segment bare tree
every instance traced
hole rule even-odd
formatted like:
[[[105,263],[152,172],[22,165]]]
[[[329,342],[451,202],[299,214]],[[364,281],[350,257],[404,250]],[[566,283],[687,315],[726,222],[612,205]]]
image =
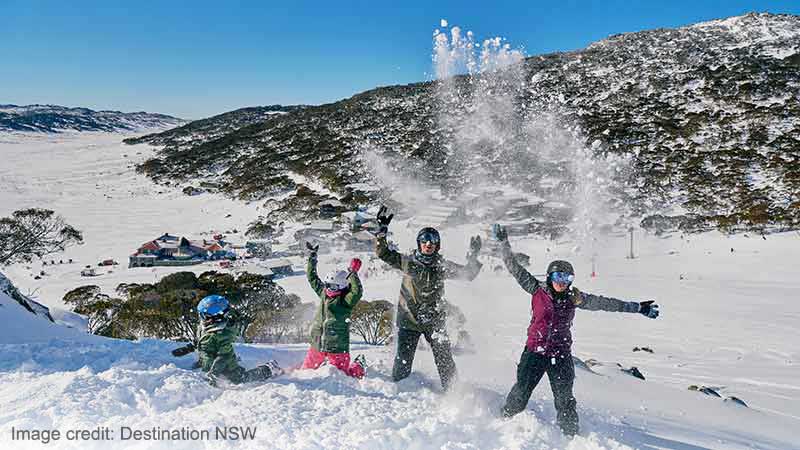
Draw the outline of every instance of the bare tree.
[[[364,301],[358,302],[352,312],[350,325],[354,332],[362,337],[367,344],[376,345],[383,345],[388,341],[392,333],[392,318],[393,304],[385,300],[377,300],[372,302]]]
[[[0,265],[6,265],[18,262],[30,262],[34,256],[39,257],[60,251],[73,244],[79,244],[83,242],[82,233],[66,223],[64,219],[50,210],[31,208],[13,212],[11,217],[0,218]]]

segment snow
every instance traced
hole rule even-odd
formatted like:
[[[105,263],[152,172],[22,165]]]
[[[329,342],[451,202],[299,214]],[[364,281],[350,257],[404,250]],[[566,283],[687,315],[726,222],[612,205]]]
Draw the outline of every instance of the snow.
[[[764,51],[764,55],[771,56],[777,59],[784,59],[797,54],[799,49],[796,47],[782,48],[778,47]]]
[[[496,414],[511,386],[530,317],[530,297],[519,289],[497,259],[483,255],[484,269],[474,282],[448,281],[447,298],[463,310],[476,351],[455,354],[460,380],[453,392],[443,394],[429,349],[418,352],[411,377],[396,384],[390,379],[393,348],[354,344],[352,354],[364,353],[370,363],[365,380],[353,380],[326,366],[316,371],[295,371],[261,384],[213,388],[191,366],[194,357],[174,358],[168,352],[179,344],[155,340],[129,342],[90,336],[29,314],[7,297],[0,297],[0,444],[5,448],[41,448],[45,445],[11,440],[10,428],[70,430],[109,427],[118,439],[114,443],[58,440],[48,448],[284,448],[611,449],[642,448],[797,449],[795,430],[800,424],[797,335],[800,306],[796,300],[799,284],[794,263],[800,244],[797,233],[728,236],[715,233],[657,238],[635,231],[635,260],[627,259],[629,236],[599,236],[590,252],[574,254],[575,242],[527,238],[512,240],[513,249],[531,255],[531,271],[540,273],[551,259],[569,258],[578,270],[576,285],[586,291],[633,300],[655,299],[663,312],[657,321],[635,314],[578,311],[573,328],[575,356],[602,362],[591,372],[578,368],[575,390],[583,432],[570,442],[558,430],[547,380],[540,382],[525,412],[507,421]],[[50,137],[0,137],[5,164],[0,168],[0,215],[29,206],[51,207],[84,232],[87,243],[52,258],[74,258],[77,263],[44,267],[48,275],[35,281],[30,274],[39,270],[16,264],[4,271],[22,292],[36,292],[37,300],[52,307],[55,318],[70,315],[58,309],[64,292],[83,284],[98,284],[108,292],[121,282],[149,282],[179,268],[125,269],[126,256],[138,245],[165,232],[196,237],[209,230],[242,229],[259,207],[208,194],[194,197],[180,195],[180,188],[155,187],[128,165],[153,151],[147,146],[121,146],[119,133]],[[256,427],[254,441],[119,441],[120,427],[207,430],[225,426]],[[274,358],[286,368],[301,363],[306,345],[236,345],[246,368]],[[477,224],[442,230],[444,256],[462,264],[470,237],[485,228]],[[374,270],[364,282],[366,299],[397,299],[400,279],[393,271]],[[81,267],[107,257],[121,262],[112,271],[90,279],[79,277]],[[392,223],[393,234],[401,249],[413,248],[416,229],[398,219]],[[283,277],[278,283],[307,302],[314,298],[303,276]],[[686,389],[693,384],[717,387],[721,395],[740,397],[749,409]],[[321,255],[320,272],[343,266],[353,254]],[[618,371],[616,364],[638,367],[647,378],[645,382]],[[368,267],[381,267],[369,254],[360,254]],[[591,254],[596,254],[597,277],[590,278]],[[649,346],[655,353],[631,352],[634,346]],[[190,270],[209,270],[207,264]]]
[[[52,209],[65,218],[67,222],[82,231],[87,244],[70,248],[65,253],[44,259],[49,265],[42,267],[40,262],[25,266],[13,266],[5,273],[17,284],[37,293],[47,306],[58,306],[63,295],[72,288],[86,284],[96,284],[110,291],[124,279],[135,281],[148,272],[150,280],[182,269],[162,267],[154,269],[127,269],[128,257],[144,243],[165,233],[194,239],[209,238],[220,231],[232,242],[244,243],[246,238],[241,234],[259,214],[259,205],[227,200],[221,194],[184,195],[179,187],[158,187],[143,175],[135,173],[133,165],[152,156],[153,148],[145,145],[131,146],[122,144],[122,139],[133,135],[109,133],[64,133],[58,135],[0,134],[0,151],[5,162],[0,168],[0,217],[8,216],[15,210],[32,207]],[[80,272],[86,264],[95,267],[101,276],[82,279]],[[110,269],[97,267],[97,262],[111,258],[121,264]],[[40,280],[32,279],[43,269],[47,275]],[[236,229],[241,233],[224,233]],[[73,258],[74,264],[65,263]]]
[[[0,315],[2,316],[3,330],[0,334],[0,345],[48,341],[52,339],[62,339],[83,337],[81,332],[75,329],[56,326],[45,317],[31,313],[17,302],[4,293],[0,291]]]

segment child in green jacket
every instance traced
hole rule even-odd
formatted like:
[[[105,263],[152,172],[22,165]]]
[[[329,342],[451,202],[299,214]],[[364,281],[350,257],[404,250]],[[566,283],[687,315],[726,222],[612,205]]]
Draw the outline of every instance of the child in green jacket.
[[[310,251],[307,267],[307,276],[309,283],[320,300],[319,306],[311,330],[311,345],[301,368],[306,369],[316,369],[326,360],[351,377],[362,378],[365,373],[362,359],[357,358],[351,365],[349,352],[350,336],[350,317],[353,309],[361,298],[363,290],[357,273],[361,265],[361,261],[354,257],[347,272],[343,270],[331,272],[322,281],[317,274],[317,247],[307,243],[307,247]]]
[[[282,371],[274,360],[250,370],[246,370],[238,364],[233,345],[239,335],[239,328],[235,326],[229,301],[225,297],[218,295],[211,295],[202,299],[196,308],[200,319],[200,338],[196,349],[199,354],[198,366],[205,372],[210,383],[215,386],[220,375],[234,384],[255,381],[262,381],[280,374]],[[172,352],[176,356],[181,356],[194,350],[194,346],[190,344]]]

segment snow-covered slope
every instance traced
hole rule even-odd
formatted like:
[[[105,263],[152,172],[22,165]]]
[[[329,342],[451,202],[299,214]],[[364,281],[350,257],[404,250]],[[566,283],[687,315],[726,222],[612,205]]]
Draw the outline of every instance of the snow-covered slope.
[[[125,113],[117,111],[96,111],[86,108],[73,108],[55,105],[28,105],[24,106],[10,105],[0,105],[0,131],[33,132],[46,132],[50,133],[68,131],[117,131],[154,129],[172,127],[184,124],[183,120],[167,115],[143,112]]]
[[[57,325],[47,318],[27,310],[19,303],[4,293],[0,291],[0,323],[2,323],[2,332],[0,332],[0,345],[11,344],[18,344],[49,341],[84,336],[85,332],[63,326]]]
[[[221,389],[209,387],[201,374],[190,369],[194,357],[174,358],[169,353],[176,343],[148,340],[129,342],[93,337],[40,319],[2,297],[0,303],[0,445],[4,448],[278,448],[302,449],[333,448],[718,449],[798,449],[794,432],[800,425],[797,335],[800,284],[793,263],[800,247],[797,233],[728,236],[714,233],[657,237],[635,232],[635,260],[627,259],[629,237],[599,234],[594,247],[577,252],[573,240],[513,239],[514,249],[532,255],[531,271],[540,273],[550,259],[570,258],[578,269],[577,285],[587,291],[636,300],[655,299],[662,307],[662,317],[652,321],[640,315],[578,311],[574,326],[574,355],[602,363],[590,372],[579,368],[575,386],[583,432],[578,438],[567,442],[553,423],[555,414],[547,380],[542,380],[525,412],[506,422],[496,416],[511,386],[530,315],[530,300],[494,258],[483,255],[484,269],[475,282],[447,282],[447,298],[463,310],[476,352],[455,355],[461,382],[453,393],[442,394],[430,350],[419,351],[411,378],[395,385],[389,378],[393,349],[354,345],[353,354],[365,353],[370,363],[366,379],[357,382],[329,368],[294,372],[265,383]],[[152,148],[121,146],[119,135],[97,133],[57,136],[0,136],[0,149],[7,163],[0,168],[0,215],[31,205],[52,208],[85,233],[86,244],[52,257],[76,262],[44,266],[47,276],[34,280],[41,266],[15,265],[4,271],[23,292],[32,292],[58,316],[63,293],[82,284],[97,284],[110,293],[119,282],[150,282],[174,269],[126,269],[124,259],[135,246],[163,232],[194,234],[243,227],[258,214],[259,205],[228,200],[215,194],[183,196],[179,186],[155,187],[143,176],[135,173],[132,160],[147,158]],[[211,430],[218,426],[256,427],[254,441],[120,441],[120,428]],[[109,426],[117,440],[112,443],[61,440],[46,446],[11,440],[11,429],[92,429]],[[240,345],[236,348],[247,368],[273,358],[288,368],[300,362],[306,349],[303,345]],[[360,255],[372,272],[365,282],[366,299],[397,299],[399,275],[383,269],[367,252]],[[477,224],[443,230],[443,253],[462,263],[469,236],[480,231]],[[123,263],[98,277],[80,278],[80,267],[110,257]],[[416,231],[400,216],[391,227],[402,249],[411,248]],[[314,298],[302,275],[280,280],[285,289],[310,302]],[[713,386],[725,397],[736,396],[749,404],[747,408],[687,389],[691,385]],[[320,271],[344,265],[352,254],[322,255]],[[620,372],[616,364],[638,367],[646,378],[645,382]],[[593,253],[598,277],[590,277]],[[655,353],[631,351],[646,345]]]
[[[597,279],[587,277],[588,258],[571,255],[579,272],[578,285],[588,291],[635,298],[655,298],[662,306],[663,316],[654,322],[639,315],[579,312],[575,322],[576,356],[601,362],[590,371],[578,369],[575,389],[582,426],[582,435],[568,442],[553,423],[555,415],[547,380],[537,388],[527,410],[511,420],[500,419],[497,413],[513,380],[528,318],[529,300],[506,273],[491,270],[496,261],[484,257],[487,266],[475,282],[448,282],[448,298],[464,309],[477,351],[455,355],[461,382],[452,393],[442,394],[429,350],[418,353],[413,376],[397,384],[390,381],[391,349],[354,345],[353,354],[365,353],[371,364],[363,381],[352,380],[327,366],[317,371],[296,371],[264,383],[220,389],[209,387],[199,372],[189,370],[193,357],[173,358],[168,352],[178,344],[155,341],[127,342],[91,337],[76,341],[0,345],[0,440],[17,448],[40,448],[10,441],[9,428],[40,429],[109,428],[115,437],[114,448],[276,448],[299,449],[335,448],[616,449],[796,449],[794,431],[800,422],[796,377],[798,354],[795,346],[784,338],[794,329],[800,308],[790,299],[798,287],[789,267],[776,266],[768,273],[751,269],[797,246],[795,235],[771,235],[766,242],[759,237],[697,236],[691,239],[643,239],[637,260],[624,259],[625,237],[609,238],[599,260]],[[274,357],[286,368],[301,362],[306,346],[238,345],[237,350],[247,368]],[[135,430],[209,430],[211,441],[120,441],[123,426]],[[534,270],[550,258],[570,255],[570,245],[526,239],[513,245],[534,255]],[[368,298],[394,298],[400,281],[396,273],[375,271],[364,283]],[[245,426],[255,430],[255,440],[243,442],[213,440],[215,427]],[[457,260],[470,229],[447,230],[446,253]],[[748,402],[749,408],[686,389],[691,383],[716,387],[723,396],[736,396]],[[284,287],[308,300],[311,295],[302,276],[283,280]],[[61,442],[54,448],[108,448],[108,442]],[[637,366],[647,378],[645,382],[620,372],[615,363]],[[631,352],[634,346],[649,346],[655,353]],[[333,267],[338,261],[323,257],[322,268]],[[398,223],[397,234],[411,234]]]

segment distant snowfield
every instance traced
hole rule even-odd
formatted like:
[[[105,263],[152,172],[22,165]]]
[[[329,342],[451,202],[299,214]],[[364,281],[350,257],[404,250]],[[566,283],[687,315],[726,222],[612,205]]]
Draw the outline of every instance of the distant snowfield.
[[[575,356],[601,361],[593,373],[578,369],[575,389],[581,421],[581,435],[568,442],[553,423],[555,415],[548,383],[543,379],[524,412],[508,421],[496,417],[513,382],[530,315],[530,300],[494,258],[483,256],[484,269],[474,282],[447,282],[447,298],[463,309],[477,351],[455,355],[461,382],[452,393],[442,394],[429,349],[418,353],[411,378],[395,384],[389,378],[393,349],[354,345],[353,354],[364,353],[370,363],[365,380],[352,380],[327,367],[314,371],[295,371],[268,382],[220,389],[208,386],[199,372],[189,370],[194,357],[174,358],[168,352],[178,344],[153,340],[130,342],[87,336],[69,337],[74,331],[46,323],[27,324],[31,317],[7,297],[0,298],[0,319],[19,325],[0,328],[0,447],[6,448],[229,448],[566,449],[800,449],[796,436],[800,425],[800,352],[797,347],[800,285],[795,262],[800,246],[798,233],[726,236],[715,233],[661,238],[636,234],[636,259],[627,259],[628,236],[601,237],[597,248],[575,256],[572,241],[512,240],[513,249],[531,254],[533,272],[541,273],[551,259],[570,258],[578,270],[576,285],[586,291],[632,300],[654,299],[661,305],[662,317],[653,321],[640,315],[578,311],[573,328]],[[127,269],[127,256],[140,244],[165,232],[199,237],[213,230],[243,229],[258,213],[257,207],[207,194],[192,197],[154,185],[127,166],[153,152],[148,146],[124,146],[119,134],[39,136],[0,135],[0,216],[33,205],[53,209],[84,232],[86,244],[49,259],[75,259],[77,263],[43,267],[48,274],[41,281],[32,278],[42,264],[12,266],[4,271],[23,293],[34,292],[40,302],[58,308],[64,292],[84,284],[98,284],[110,292],[119,282],[151,282],[173,269]],[[119,441],[122,425],[134,429],[212,430],[225,426],[257,427],[254,441]],[[68,430],[108,427],[115,433],[115,442],[59,441],[48,445],[11,441],[11,428]],[[287,368],[302,361],[305,345],[238,345],[243,364],[250,367],[273,357]],[[398,274],[374,272],[365,282],[366,299],[396,299],[399,287]],[[468,239],[478,226],[466,226],[443,231],[443,254],[462,263]],[[121,262],[112,272],[90,279],[79,277],[80,268],[108,257]],[[692,384],[716,387],[722,395],[742,398],[749,409],[686,389]],[[288,277],[279,282],[288,291],[314,301],[304,277]],[[400,221],[391,226],[402,248],[410,248],[415,232]],[[322,272],[343,264],[352,254],[321,257]],[[619,372],[615,364],[638,367],[648,380],[642,381]],[[596,253],[597,278],[590,278],[592,252]],[[631,352],[635,346],[649,346],[655,353]],[[359,255],[375,267],[368,254]],[[209,270],[208,264],[192,270]]]
[[[31,207],[51,208],[84,233],[85,245],[70,248],[65,253],[44,259],[67,262],[71,257],[75,263],[42,267],[40,263],[12,268],[6,273],[22,288],[29,288],[48,306],[58,306],[65,292],[81,284],[95,284],[111,289],[126,279],[142,281],[143,270],[127,272],[128,256],[136,251],[140,245],[165,233],[194,238],[209,238],[216,233],[236,229],[242,233],[245,226],[258,216],[257,205],[230,201],[218,194],[187,196],[178,188],[166,188],[153,184],[146,176],[135,173],[134,166],[152,156],[153,148],[147,145],[129,146],[121,142],[134,134],[100,133],[64,133],[57,135],[29,134],[0,134],[0,154],[4,162],[0,167],[0,216],[6,216],[15,210]],[[110,258],[120,263],[112,277],[96,266],[98,262]],[[103,275],[90,279],[80,277],[80,271],[86,264],[97,268]],[[150,274],[149,281],[175,270],[159,268]],[[43,268],[47,275],[40,281],[31,280]]]

